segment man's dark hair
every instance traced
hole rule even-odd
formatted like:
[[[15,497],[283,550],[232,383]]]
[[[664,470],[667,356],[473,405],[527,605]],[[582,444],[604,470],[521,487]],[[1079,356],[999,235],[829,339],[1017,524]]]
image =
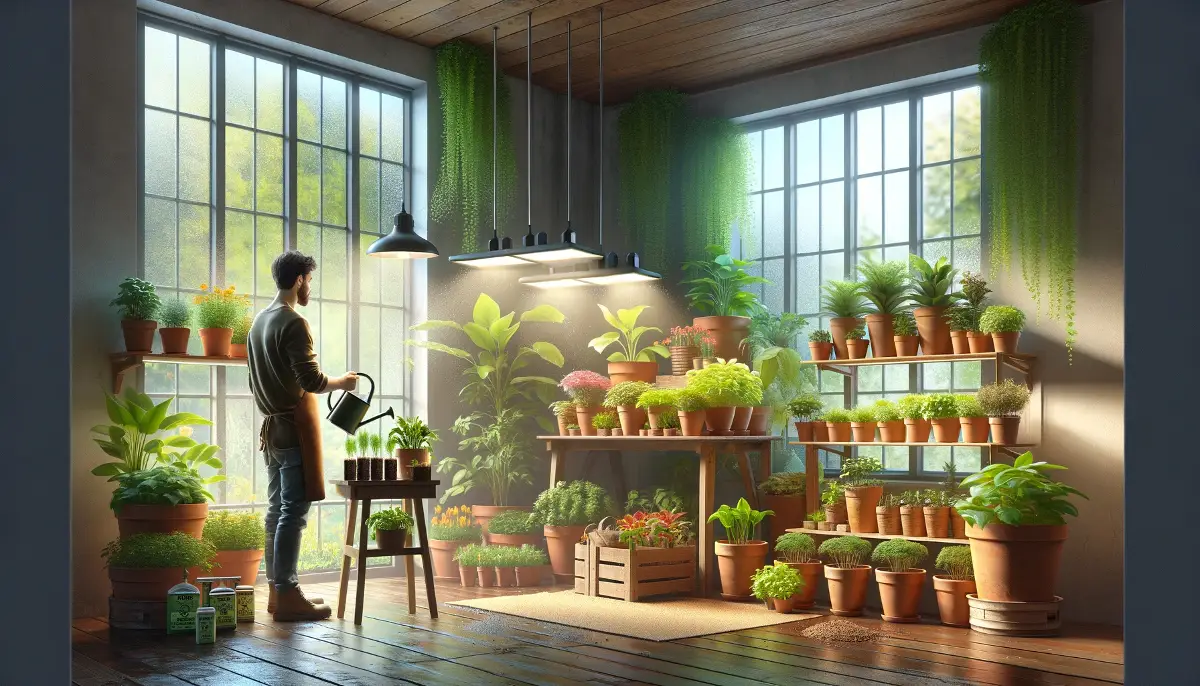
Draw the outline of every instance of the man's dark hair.
[[[282,290],[290,289],[295,285],[297,278],[309,274],[317,268],[317,264],[314,258],[293,249],[280,255],[273,261],[271,269],[273,278],[278,288]]]

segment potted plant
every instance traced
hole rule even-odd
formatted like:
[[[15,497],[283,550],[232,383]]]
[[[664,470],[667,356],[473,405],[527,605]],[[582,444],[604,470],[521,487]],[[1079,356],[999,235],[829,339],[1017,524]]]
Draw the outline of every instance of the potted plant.
[[[556,419],[559,435],[564,436],[568,435],[568,425],[577,421],[576,409],[574,403],[570,401],[555,401],[549,406]]]
[[[126,350],[130,352],[152,352],[154,333],[158,325],[156,319],[161,305],[161,301],[153,284],[141,279],[130,277],[120,283],[118,295],[110,302],[110,306],[119,307],[121,324]]]
[[[955,395],[955,402],[961,430],[963,443],[987,443],[989,435],[989,425],[987,416],[977,398],[973,395]]]
[[[709,517],[709,522],[720,521],[727,536],[715,542],[723,599],[744,600],[751,597],[751,578],[755,569],[764,565],[768,552],[767,541],[752,539],[758,525],[766,516],[774,514],[769,510],[759,511],[751,508],[745,498],[740,498],[735,508],[724,504]]]
[[[919,606],[926,575],[926,569],[917,568],[928,556],[928,549],[922,544],[900,538],[883,541],[872,551],[872,562],[877,566],[875,571],[882,605],[882,617],[883,621],[907,623],[919,621]]]
[[[1025,323],[1025,314],[1020,310],[1011,306],[989,306],[983,312],[979,320],[979,328],[981,332],[990,335],[995,351],[1001,353],[1016,353],[1019,337]]]
[[[573,436],[578,436],[582,435],[580,426],[574,423],[568,424],[568,435]]]
[[[775,611],[784,614],[792,612],[795,604],[794,596],[800,593],[804,586],[804,582],[796,570],[781,561],[776,561],[771,565],[765,566],[755,571],[751,577],[751,589],[755,598],[771,604]]]
[[[643,547],[654,548],[680,548],[690,546],[693,542],[692,523],[686,519],[684,511],[663,509],[658,511],[648,511],[640,510],[624,516],[616,522],[620,543],[631,548]]]
[[[822,285],[822,308],[833,316],[829,321],[829,329],[832,337],[835,354],[838,359],[850,359],[846,341],[848,332],[862,327],[861,316],[867,311],[858,283],[834,280]]]
[[[733,422],[734,409],[738,407],[750,407],[760,404],[762,400],[762,381],[746,365],[733,360],[719,360],[702,369],[689,371],[687,377],[687,389],[704,396],[706,402],[705,419],[710,433],[717,435],[729,435]]]
[[[107,544],[101,554],[105,561],[113,592],[113,598],[119,600],[160,602],[166,599],[169,589],[183,580],[187,568],[210,569],[216,550],[211,542],[180,532],[168,533],[142,533],[120,538]]]
[[[932,266],[918,255],[910,255],[910,265],[913,271],[909,283],[909,297],[917,307],[913,311],[921,341],[921,347],[924,355],[944,355],[952,352],[949,328],[945,318],[945,310],[951,305],[962,298],[961,294],[952,291],[954,280],[958,273],[943,256]]]
[[[823,530],[822,525],[826,524],[826,518],[824,510],[817,510],[808,514],[802,528],[813,530]]]
[[[576,370],[563,377],[559,385],[570,397],[576,408],[576,422],[580,428],[582,435],[595,435],[591,422],[592,417],[599,412],[606,394],[612,385],[609,379],[597,373],[586,370]]]
[[[808,343],[810,354],[812,360],[829,360],[833,351],[833,340],[829,331],[823,330],[815,330],[809,334]]]
[[[750,323],[749,315],[759,307],[758,296],[749,288],[755,284],[768,283],[764,278],[749,275],[744,269],[752,263],[734,258],[719,245],[709,245],[707,249],[708,259],[684,262],[683,268],[691,277],[681,283],[691,287],[686,296],[692,308],[703,315],[693,318],[693,325],[708,332],[712,340],[712,356],[725,359],[734,359],[742,356],[742,344],[748,334]]]
[[[931,422],[934,441],[940,443],[952,443],[957,442],[960,429],[960,425],[957,402],[954,395],[946,393],[936,393],[925,396],[924,405],[924,417]]]
[[[486,578],[487,584],[481,583],[484,579],[477,573],[484,559],[483,558],[486,547],[475,543],[469,543],[458,548],[454,553],[454,560],[458,567],[460,582],[463,587],[473,587],[477,585],[490,587],[494,581],[494,575]]]
[[[893,493],[883,495],[876,507],[876,521],[878,532],[887,535],[903,535],[903,529],[901,523],[901,499],[898,494]]]
[[[428,481],[432,480],[432,466],[429,464],[423,464],[417,459],[413,459],[409,466],[411,479],[414,481]]]
[[[931,489],[926,491],[924,495],[923,514],[925,524],[926,536],[933,538],[950,538],[950,506],[957,500],[949,494],[940,490]]]
[[[950,330],[952,348],[953,354],[966,354],[970,352],[970,346],[968,336],[969,332],[978,328],[980,312],[967,303],[959,303],[946,309],[946,320]]]
[[[877,458],[868,456],[860,456],[843,460],[840,479],[845,491],[845,498],[848,522],[853,533],[877,533],[876,509],[883,494],[882,482],[870,476],[882,470],[883,466]]]
[[[1008,378],[1000,382],[985,385],[977,391],[976,398],[988,418],[992,442],[1001,445],[1017,445],[1020,422],[1019,414],[1029,402],[1030,390],[1023,384],[1019,384]]]
[[[787,405],[788,412],[795,420],[794,424],[797,434],[797,440],[801,442],[814,442],[814,435],[815,417],[823,410],[823,404],[815,393],[805,392],[793,398]],[[828,432],[823,432],[826,437]]]
[[[230,357],[245,359],[247,356],[246,341],[252,324],[252,317],[248,314],[244,312],[241,317],[235,321],[231,338],[230,353]]]
[[[549,559],[545,551],[538,547],[527,545],[523,545],[508,554],[513,557],[516,587],[533,587],[540,586],[542,582],[542,573],[545,567],[549,565]]]
[[[834,407],[826,409],[820,417],[826,425],[829,443],[849,443],[852,435],[849,410]]]
[[[488,530],[488,544],[519,546],[527,544],[534,545],[540,544],[543,537],[543,524],[537,518],[535,514],[517,510],[513,510],[500,513],[490,520]]]
[[[703,395],[695,390],[683,389],[677,394],[676,401],[681,433],[685,436],[700,436],[703,432],[708,401]]]
[[[199,286],[203,294],[195,296],[196,319],[203,348],[203,355],[211,357],[230,357],[234,327],[243,319],[246,310],[251,304],[248,296],[237,294],[233,285],[222,289],[214,286],[210,291],[206,283]]]
[[[969,608],[967,595],[976,593],[976,584],[974,580],[972,556],[970,546],[956,545],[943,547],[935,560],[935,567],[945,573],[933,575],[933,583],[942,623],[950,626],[963,627],[969,626]]]
[[[663,436],[676,436],[680,435],[680,422],[678,412],[671,412],[661,416],[658,423]]]
[[[486,563],[490,566],[485,569],[482,565],[479,569],[480,574],[493,573],[496,587],[504,588],[517,586],[516,569],[521,564],[520,553],[520,548],[515,546],[490,544],[487,547]]]
[[[608,355],[608,373],[613,384],[636,381],[640,381],[648,384],[656,382],[658,370],[658,358],[664,358],[670,355],[667,347],[655,341],[643,348],[638,347],[642,336],[651,332],[662,332],[658,327],[637,326],[637,321],[641,314],[648,306],[642,305],[627,309],[619,309],[615,317],[603,304],[598,304],[604,318],[615,330],[607,332],[589,341],[588,346],[600,353],[615,342],[620,349]]]
[[[677,326],[670,329],[669,338],[663,343],[668,346],[672,367],[672,376],[684,376],[688,370],[693,369],[693,359],[700,357],[699,340],[705,332],[700,328],[693,326]]]
[[[875,409],[873,405],[862,405],[849,410],[852,438],[854,442],[875,442],[877,425]]]
[[[901,533],[906,538],[922,538],[926,536],[926,531],[924,513],[924,496],[922,491],[914,490],[901,493],[899,497],[900,503]]]
[[[595,430],[595,434],[599,436],[611,436],[614,429],[618,429],[621,425],[617,413],[609,411],[597,413],[592,419],[592,425]]]
[[[905,426],[903,417],[897,404],[885,399],[881,399],[872,404],[873,417],[880,434],[880,441],[886,443],[902,443],[905,439]]]
[[[414,528],[415,523],[411,515],[399,508],[394,507],[380,510],[371,514],[368,518],[367,523],[371,539],[377,541],[379,550],[387,552],[398,552],[405,547],[406,538]]]
[[[750,334],[746,340],[754,372],[758,374],[763,386],[763,401],[753,408],[749,427],[750,435],[767,435],[773,427],[782,431],[786,425],[789,414],[787,410],[788,400],[804,389],[816,386],[816,369],[803,365],[803,355],[794,346],[807,324],[806,319],[793,313],[773,314],[763,310],[751,316]]]
[[[438,434],[426,424],[424,420],[419,417],[407,417],[401,416],[395,418],[395,424],[389,432],[389,438],[394,446],[394,455],[399,462],[402,471],[414,463],[427,466],[430,462],[429,452],[432,448],[433,443],[438,440]],[[373,445],[374,454],[380,454],[380,445]]]
[[[903,312],[908,299],[907,291],[908,267],[903,261],[887,261],[885,262],[865,262],[857,264],[857,269],[861,277],[860,292],[869,304],[865,317],[870,334],[874,357],[895,357],[893,318]]]
[[[556,576],[565,581],[574,580],[574,545],[582,535],[587,525],[598,523],[605,517],[616,513],[617,509],[607,491],[598,485],[585,481],[574,481],[569,483],[559,482],[555,487],[542,492],[536,499],[533,509],[537,518],[542,523],[552,567]]]
[[[871,567],[865,563],[871,554],[871,546],[867,541],[855,536],[840,536],[823,541],[818,549],[819,554],[827,558],[830,562],[824,566],[824,573],[828,587],[832,614],[840,616],[858,616],[862,614]]]
[[[356,434],[359,458],[366,461],[371,480],[376,481],[384,480],[384,468],[383,459],[377,450],[372,450],[371,434],[364,432]],[[411,478],[410,462],[405,462],[402,467],[404,471],[403,478],[407,479]]]
[[[647,412],[637,407],[637,402],[641,395],[653,388],[651,384],[643,381],[622,381],[614,384],[608,391],[603,400],[603,407],[617,410],[620,418],[620,424],[623,434],[629,435],[635,432],[647,422]]]
[[[121,474],[116,477],[117,483],[109,504],[117,517],[120,536],[125,537],[138,533],[152,532],[161,533],[181,531],[197,538],[201,536],[211,494],[204,487],[204,481],[196,470],[167,464],[147,469]]]
[[[348,436],[343,442],[345,457],[343,461],[343,478],[347,481],[358,480],[358,461],[356,457],[357,447],[357,440],[352,436]],[[369,478],[369,473],[365,475],[364,481]]]
[[[356,465],[356,477],[358,480],[367,481],[371,479],[371,458],[368,452],[369,445],[358,437],[354,436],[348,436],[345,440],[344,446],[348,457],[354,458]],[[362,442],[362,448],[359,447]]]
[[[920,343],[920,339],[915,319],[910,311],[903,311],[893,317],[893,339],[897,356],[904,357],[917,356]]]
[[[781,561],[796,571],[803,582],[802,586],[792,597],[795,609],[804,609],[812,607],[816,590],[823,566],[816,556],[817,547],[811,536],[802,533],[790,532],[777,537],[774,552],[777,563]]]
[[[208,568],[194,567],[188,570],[189,579],[195,580],[210,570],[210,574],[216,576],[238,576],[241,584],[254,586],[264,554],[265,530],[262,516],[258,513],[223,510],[209,513],[204,526],[203,539],[212,544],[216,552],[211,564]]]
[[[759,485],[764,506],[774,513],[771,523],[772,531],[781,534],[788,529],[801,527],[804,520],[805,496],[805,475],[800,472],[779,472],[771,475]]]
[[[865,338],[866,334],[865,330],[860,326],[847,331],[845,336],[848,355],[848,359],[862,359],[866,358],[869,345],[869,341]]]
[[[464,458],[444,457],[438,462],[437,471],[453,475],[441,498],[443,504],[451,498],[464,495],[478,486],[488,490],[491,496],[491,505],[472,505],[472,512],[483,533],[487,534],[487,521],[500,512],[507,510],[528,510],[528,508],[509,504],[509,497],[512,487],[517,484],[531,484],[531,447],[526,434],[519,429],[520,423],[525,415],[519,410],[505,408],[495,418],[480,412],[456,419],[450,430],[465,437],[459,444],[465,454]]]
[[[977,315],[973,326],[967,330],[969,353],[986,353],[994,351],[991,335],[982,333],[979,328],[978,315],[982,313],[987,294],[991,292],[982,276],[965,270],[962,275],[961,286],[962,295]]]
[[[444,510],[441,505],[435,505],[428,533],[430,553],[435,579],[448,580],[459,578],[458,565],[454,556],[460,547],[473,543],[479,543],[481,539],[481,529],[474,519],[468,506],[455,506]]]
[[[176,299],[171,299],[161,303],[158,315],[159,333],[162,345],[162,352],[166,354],[187,355],[190,336],[191,309],[186,302]]]
[[[910,394],[899,398],[896,402],[897,408],[904,422],[905,428],[905,441],[909,443],[923,443],[928,442],[932,426],[931,421],[925,417],[925,396],[920,394]]]
[[[950,459],[943,463],[943,469],[946,473],[942,489],[944,493],[945,501],[949,509],[949,537],[957,539],[965,539],[965,521],[954,507],[963,496],[959,491],[959,485],[955,460],[952,453]]]
[[[829,525],[829,530],[833,530],[838,524],[848,524],[848,518],[844,484],[836,480],[829,480],[824,482],[826,488],[820,496],[825,517],[825,523]]]
[[[692,369],[701,369],[716,360],[716,340],[711,333],[706,331],[699,339],[698,344],[700,353],[700,357],[692,359]]]
[[[673,416],[677,418],[677,400],[679,392],[673,389],[662,389],[652,388],[645,391],[637,398],[636,407],[645,412],[650,425],[652,429],[668,429],[662,418]]]

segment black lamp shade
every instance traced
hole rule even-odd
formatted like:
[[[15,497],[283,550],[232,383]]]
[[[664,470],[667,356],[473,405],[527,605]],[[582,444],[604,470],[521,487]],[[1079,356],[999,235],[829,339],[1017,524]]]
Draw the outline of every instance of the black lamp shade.
[[[368,255],[385,258],[401,258],[424,259],[432,258],[439,255],[437,248],[429,241],[415,232],[413,218],[402,205],[401,210],[395,217],[393,230],[387,235],[374,242],[367,250]]]

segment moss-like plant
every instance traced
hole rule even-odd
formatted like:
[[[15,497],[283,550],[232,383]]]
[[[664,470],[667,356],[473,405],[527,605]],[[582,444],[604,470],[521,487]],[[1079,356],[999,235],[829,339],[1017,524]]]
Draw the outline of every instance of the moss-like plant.
[[[875,421],[882,423],[901,421],[903,417],[897,404],[884,398],[875,402],[872,407]]]
[[[533,513],[520,510],[510,510],[499,513],[488,522],[488,534],[509,535],[521,535],[540,534],[542,530],[542,524]]]
[[[943,393],[925,395],[924,401],[923,418],[931,420],[952,418],[959,417],[956,398],[953,394]]]
[[[178,299],[169,299],[162,302],[161,306],[158,313],[158,320],[161,327],[168,328],[184,328],[189,326],[191,319],[191,308],[185,301]]]
[[[860,317],[868,311],[858,282],[832,280],[825,283],[822,287],[822,308],[834,317]]]
[[[807,534],[794,532],[784,534],[777,539],[774,549],[776,556],[790,563],[802,563],[814,561],[816,553],[816,545],[812,537]]]
[[[955,580],[970,580],[974,578],[973,571],[973,562],[970,547],[961,545],[945,546],[939,553],[935,561],[936,568],[946,573],[949,578]]]
[[[728,119],[690,116],[687,121],[681,194],[685,252],[698,246],[719,245],[728,250],[732,226],[736,225],[742,228],[743,245],[753,245],[757,239],[749,229],[749,198],[750,146],[742,127]]]
[[[908,419],[915,420],[924,419],[924,412],[925,396],[920,394],[910,394],[902,397],[896,401],[897,407],[903,419]]]
[[[810,393],[803,393],[793,398],[788,404],[787,409],[791,416],[800,421],[809,421],[823,409],[823,404],[816,394]]]
[[[543,524],[550,526],[579,526],[598,522],[605,517],[616,514],[618,509],[605,489],[593,483],[585,481],[574,481],[569,483],[559,482],[555,487],[542,492],[534,502],[534,513]]]
[[[810,333],[808,339],[812,343],[832,343],[832,337],[829,331],[825,330],[815,330]]]
[[[850,421],[856,423],[873,423],[877,421],[875,418],[875,409],[873,405],[864,405],[853,408],[849,411]]]
[[[998,333],[1019,332],[1024,329],[1025,317],[1023,312],[1017,308],[1010,306],[988,306],[979,317],[979,330],[985,333]]]
[[[980,388],[976,396],[985,414],[989,417],[1017,416],[1028,403],[1030,396],[1030,390],[1023,384],[1019,384],[1008,378],[998,383],[988,384]]]
[[[592,424],[593,428],[610,430],[620,426],[619,416],[614,412],[602,412],[595,414],[592,418]]]
[[[248,313],[244,313],[233,325],[233,331],[231,343],[245,345],[247,340],[248,334],[252,324],[252,318]]]
[[[699,370],[689,370],[687,374],[687,388],[704,396],[711,407],[741,406],[739,407],[756,406],[762,403],[763,395],[763,387],[761,379],[752,372],[747,365],[731,360],[727,361],[720,359]]]
[[[847,332],[846,337],[847,341],[857,341],[866,338],[866,332],[863,327],[859,326],[852,329]]]
[[[805,480],[805,474],[801,472],[781,472],[773,474],[760,484],[760,489],[764,494],[782,496],[796,496],[803,495],[806,487]]]
[[[973,395],[960,394],[955,396],[955,403],[957,414],[960,418],[975,418],[987,416],[977,398]]]
[[[613,408],[621,406],[635,406],[641,395],[653,388],[651,384],[640,381],[628,381],[616,384],[608,390],[603,401],[605,407]]]
[[[666,389],[650,388],[637,397],[636,407],[646,409],[659,407],[668,408],[673,411],[676,407],[679,395],[679,391],[674,389]]]
[[[752,585],[752,592],[757,599],[761,600],[790,598],[804,587],[804,583],[797,571],[783,562],[777,561],[771,565],[761,568],[754,572],[751,579]]]
[[[666,259],[666,240],[670,213],[672,184],[676,170],[676,156],[682,143],[686,96],[675,91],[653,90],[641,92],[621,110],[617,125],[619,153],[620,216],[632,245],[641,245],[641,252],[650,264],[663,264]]]
[[[205,570],[211,569],[211,562],[217,551],[212,542],[195,538],[183,532],[168,533],[142,533],[115,540],[106,545],[101,554],[108,568],[181,568],[198,567]]]
[[[217,550],[246,550],[263,549],[265,544],[265,532],[262,516],[256,513],[222,510],[209,513],[203,531],[203,538],[213,544]]]
[[[829,423],[846,423],[851,421],[850,415],[850,411],[846,409],[834,407],[825,410],[820,417],[820,420]]]
[[[454,552],[454,560],[464,567],[476,567],[480,566],[485,552],[485,546],[473,543],[467,545],[460,547]]]
[[[951,331],[979,331],[979,327],[980,311],[971,305],[965,303],[951,307],[946,310],[945,316]]]
[[[874,550],[871,555],[872,562],[878,567],[884,567],[893,572],[904,572],[914,568],[928,557],[928,549],[922,544],[901,538],[882,541]]]
[[[694,389],[681,389],[676,397],[676,405],[679,412],[693,412],[703,410],[709,407],[709,401],[703,394]]]
[[[895,315],[893,319],[893,334],[896,336],[914,336],[918,335],[918,331],[915,319],[910,311],[903,311]]]
[[[858,264],[857,269],[861,277],[860,291],[870,304],[869,309],[870,313],[893,315],[900,314],[908,300],[908,267],[903,261],[887,261],[885,262],[865,262]]]
[[[831,566],[841,568],[853,568],[864,564],[871,554],[871,545],[864,539],[854,536],[841,536],[825,540],[818,548],[819,554],[831,560]]]

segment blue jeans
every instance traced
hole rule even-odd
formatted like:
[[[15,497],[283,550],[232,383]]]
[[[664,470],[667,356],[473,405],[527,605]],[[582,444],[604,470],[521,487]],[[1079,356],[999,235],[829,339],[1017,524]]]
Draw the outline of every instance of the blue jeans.
[[[283,449],[272,448],[268,445],[264,453],[268,476],[268,497],[269,505],[265,520],[266,535],[265,548],[265,568],[267,580],[281,591],[298,586],[297,569],[302,535],[311,503],[305,499],[305,492],[301,451],[299,447]]]

